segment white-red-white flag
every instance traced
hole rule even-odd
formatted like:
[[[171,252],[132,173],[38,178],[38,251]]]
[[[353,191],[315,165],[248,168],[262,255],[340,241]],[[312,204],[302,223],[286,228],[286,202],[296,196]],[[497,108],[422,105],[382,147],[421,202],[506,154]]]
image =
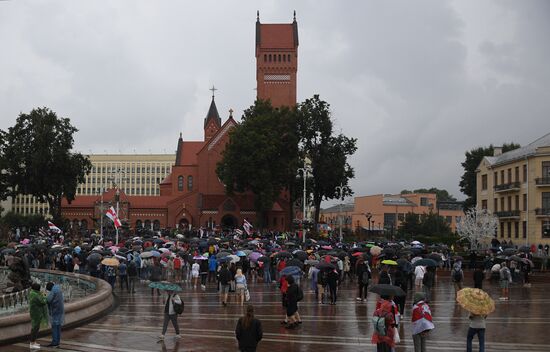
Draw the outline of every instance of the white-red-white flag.
[[[106,213],[106,216],[112,220],[114,224],[115,228],[117,228],[121,227],[121,223],[115,210],[114,207],[110,207]]]
[[[48,221],[48,226],[49,230],[55,232],[55,233],[59,233],[62,232],[60,228],[59,228],[54,224],[50,221]]]
[[[245,218],[244,221],[243,227],[245,231],[248,234],[246,235],[250,235],[251,233],[251,229],[253,228],[252,224],[250,224]]]

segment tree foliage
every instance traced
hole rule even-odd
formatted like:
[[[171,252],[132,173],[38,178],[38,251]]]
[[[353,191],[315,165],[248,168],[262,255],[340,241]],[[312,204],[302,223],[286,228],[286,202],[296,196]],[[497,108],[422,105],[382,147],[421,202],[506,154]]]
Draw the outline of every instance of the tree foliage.
[[[449,224],[447,222],[444,217],[440,216],[436,213],[418,214],[408,212],[405,216],[404,220],[400,225],[398,229],[398,233],[403,236],[410,236],[415,239],[419,236],[449,236],[453,234]]]
[[[472,249],[478,249],[479,244],[485,240],[489,240],[494,237],[499,222],[497,217],[494,216],[489,210],[475,207],[466,212],[457,228],[459,236],[466,239],[470,242]]]
[[[461,164],[464,169],[464,172],[459,183],[460,189],[468,198],[464,201],[464,209],[470,209],[476,206],[477,201],[476,192],[477,183],[476,170],[485,156],[493,156],[494,152],[494,148],[492,144],[488,147],[479,147],[465,152],[465,161]],[[503,153],[519,148],[520,145],[512,142],[503,144],[502,149]]]
[[[446,190],[444,189],[439,189],[435,187],[433,187],[428,189],[424,188],[416,189],[411,191],[409,190],[403,190],[400,192],[401,194],[422,193],[436,194],[437,200],[438,201],[443,202],[448,201],[453,202],[458,200]]]
[[[27,114],[21,113],[17,119],[15,125],[2,134],[3,140],[0,157],[0,165],[2,169],[2,180],[4,189],[3,196],[22,194],[32,195],[42,202],[48,202],[50,213],[56,221],[61,219],[61,202],[64,197],[70,202],[75,198],[77,184],[84,182],[84,177],[91,169],[92,165],[86,156],[72,151],[74,141],[73,134],[78,131],[70,122],[69,118],[59,118],[56,113],[47,108],[37,108]]]
[[[282,191],[291,188],[295,181],[298,158],[298,139],[296,133],[296,114],[287,108],[276,109],[272,107],[269,101],[258,100],[255,104],[245,111],[241,123],[230,132],[230,140],[224,150],[222,160],[218,163],[216,171],[218,176],[226,186],[226,192],[230,194],[249,191],[255,194],[255,208],[260,215],[257,220],[263,221],[265,215],[272,207],[276,199],[280,196]]]
[[[351,196],[353,192],[349,185],[349,180],[354,177],[354,169],[348,164],[348,157],[354,154],[357,148],[355,138],[350,138],[342,134],[334,134],[333,123],[331,119],[330,104],[320,99],[318,95],[313,96],[297,106],[298,133],[300,140],[300,153],[302,158],[308,158],[311,162],[313,176],[311,180],[312,184],[311,190],[313,202],[315,208],[314,223],[318,223],[321,201]],[[343,186],[342,192],[339,192],[338,186]]]

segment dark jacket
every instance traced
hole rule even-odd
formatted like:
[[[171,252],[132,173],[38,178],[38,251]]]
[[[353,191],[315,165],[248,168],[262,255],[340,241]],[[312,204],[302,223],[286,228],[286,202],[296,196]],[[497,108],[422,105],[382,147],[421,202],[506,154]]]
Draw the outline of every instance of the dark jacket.
[[[382,270],[379,275],[379,279],[378,283],[381,284],[392,284],[392,281],[389,273],[385,270]]]
[[[286,293],[287,305],[291,307],[297,305],[298,299],[298,286],[294,283],[290,285],[289,285]]]
[[[256,351],[257,345],[263,336],[263,332],[261,322],[255,318],[251,321],[250,325],[246,328],[243,327],[242,320],[244,318],[240,318],[238,321],[235,332],[237,340],[238,340],[239,350],[249,352]]]
[[[482,286],[483,278],[484,280],[484,275],[483,271],[477,270],[475,270],[473,274],[473,278],[474,282],[476,288],[480,288]]]
[[[226,268],[222,268],[219,273],[219,280],[222,285],[227,285],[232,278],[231,276],[231,272]]]
[[[339,274],[333,270],[329,272],[327,278],[327,284],[332,287],[336,287],[339,280]]]
[[[429,288],[430,288],[434,286],[435,277],[435,273],[431,270],[427,270],[423,278],[423,285]]]

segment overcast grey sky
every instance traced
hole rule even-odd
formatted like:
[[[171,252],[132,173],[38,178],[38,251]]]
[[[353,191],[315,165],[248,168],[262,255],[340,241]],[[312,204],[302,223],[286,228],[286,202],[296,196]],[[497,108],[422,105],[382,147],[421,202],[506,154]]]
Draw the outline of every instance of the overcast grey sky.
[[[49,106],[61,116],[69,117],[80,130],[76,137],[76,149],[85,153],[150,153],[174,152],[180,130],[186,140],[202,139],[202,122],[209,105],[212,84],[218,88],[216,102],[224,121],[232,107],[238,117],[255,99],[254,23],[257,9],[263,23],[291,22],[293,9],[297,11],[300,38],[298,80],[298,100],[317,94],[330,103],[338,131],[358,138],[358,151],[351,161],[356,170],[356,179],[351,183],[356,195],[399,192],[403,188],[442,187],[462,199],[458,186],[465,150],[478,146],[512,141],[526,144],[550,131],[550,1],[442,1],[212,1],[94,0],[82,1],[0,0],[0,129],[13,125],[18,114],[39,106]]]

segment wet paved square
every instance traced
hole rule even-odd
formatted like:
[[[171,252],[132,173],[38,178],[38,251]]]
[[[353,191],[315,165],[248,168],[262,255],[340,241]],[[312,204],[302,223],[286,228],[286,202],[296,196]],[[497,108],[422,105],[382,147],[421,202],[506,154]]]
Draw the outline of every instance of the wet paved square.
[[[183,338],[176,341],[171,324],[164,343],[157,342],[157,336],[161,333],[163,318],[163,298],[151,295],[144,282],[135,294],[114,290],[120,303],[110,314],[84,326],[64,331],[62,335],[62,348],[55,351],[109,351],[113,352],[172,351],[237,351],[234,335],[236,322],[243,312],[243,308],[232,302],[226,307],[221,307],[213,283],[204,292],[184,284],[184,292],[180,293],[185,303],[185,311],[178,319]],[[376,295],[370,293],[367,303],[356,302],[355,284],[343,283],[336,306],[318,304],[303,281],[305,298],[299,305],[303,323],[298,329],[287,330],[279,324],[283,317],[280,294],[275,284],[250,283],[251,303],[255,306],[256,316],[263,322],[264,336],[257,351],[374,351],[375,347],[369,342],[372,332],[370,318],[374,310]],[[513,286],[511,290],[511,300],[507,302],[498,301],[499,288],[486,282],[484,287],[496,301],[496,311],[487,319],[486,342],[486,351],[550,351],[547,335],[550,321],[546,308],[550,301],[550,283],[534,283],[532,288]],[[468,313],[454,302],[454,290],[447,275],[441,274],[434,290],[431,306],[436,328],[429,337],[428,351],[465,351],[466,335],[468,327]],[[412,340],[410,333],[410,297],[413,292],[409,292],[405,316],[400,327],[401,342],[395,351],[413,351]],[[28,351],[28,342],[0,347],[0,351]],[[38,341],[43,345],[49,344],[49,338],[43,338]]]

